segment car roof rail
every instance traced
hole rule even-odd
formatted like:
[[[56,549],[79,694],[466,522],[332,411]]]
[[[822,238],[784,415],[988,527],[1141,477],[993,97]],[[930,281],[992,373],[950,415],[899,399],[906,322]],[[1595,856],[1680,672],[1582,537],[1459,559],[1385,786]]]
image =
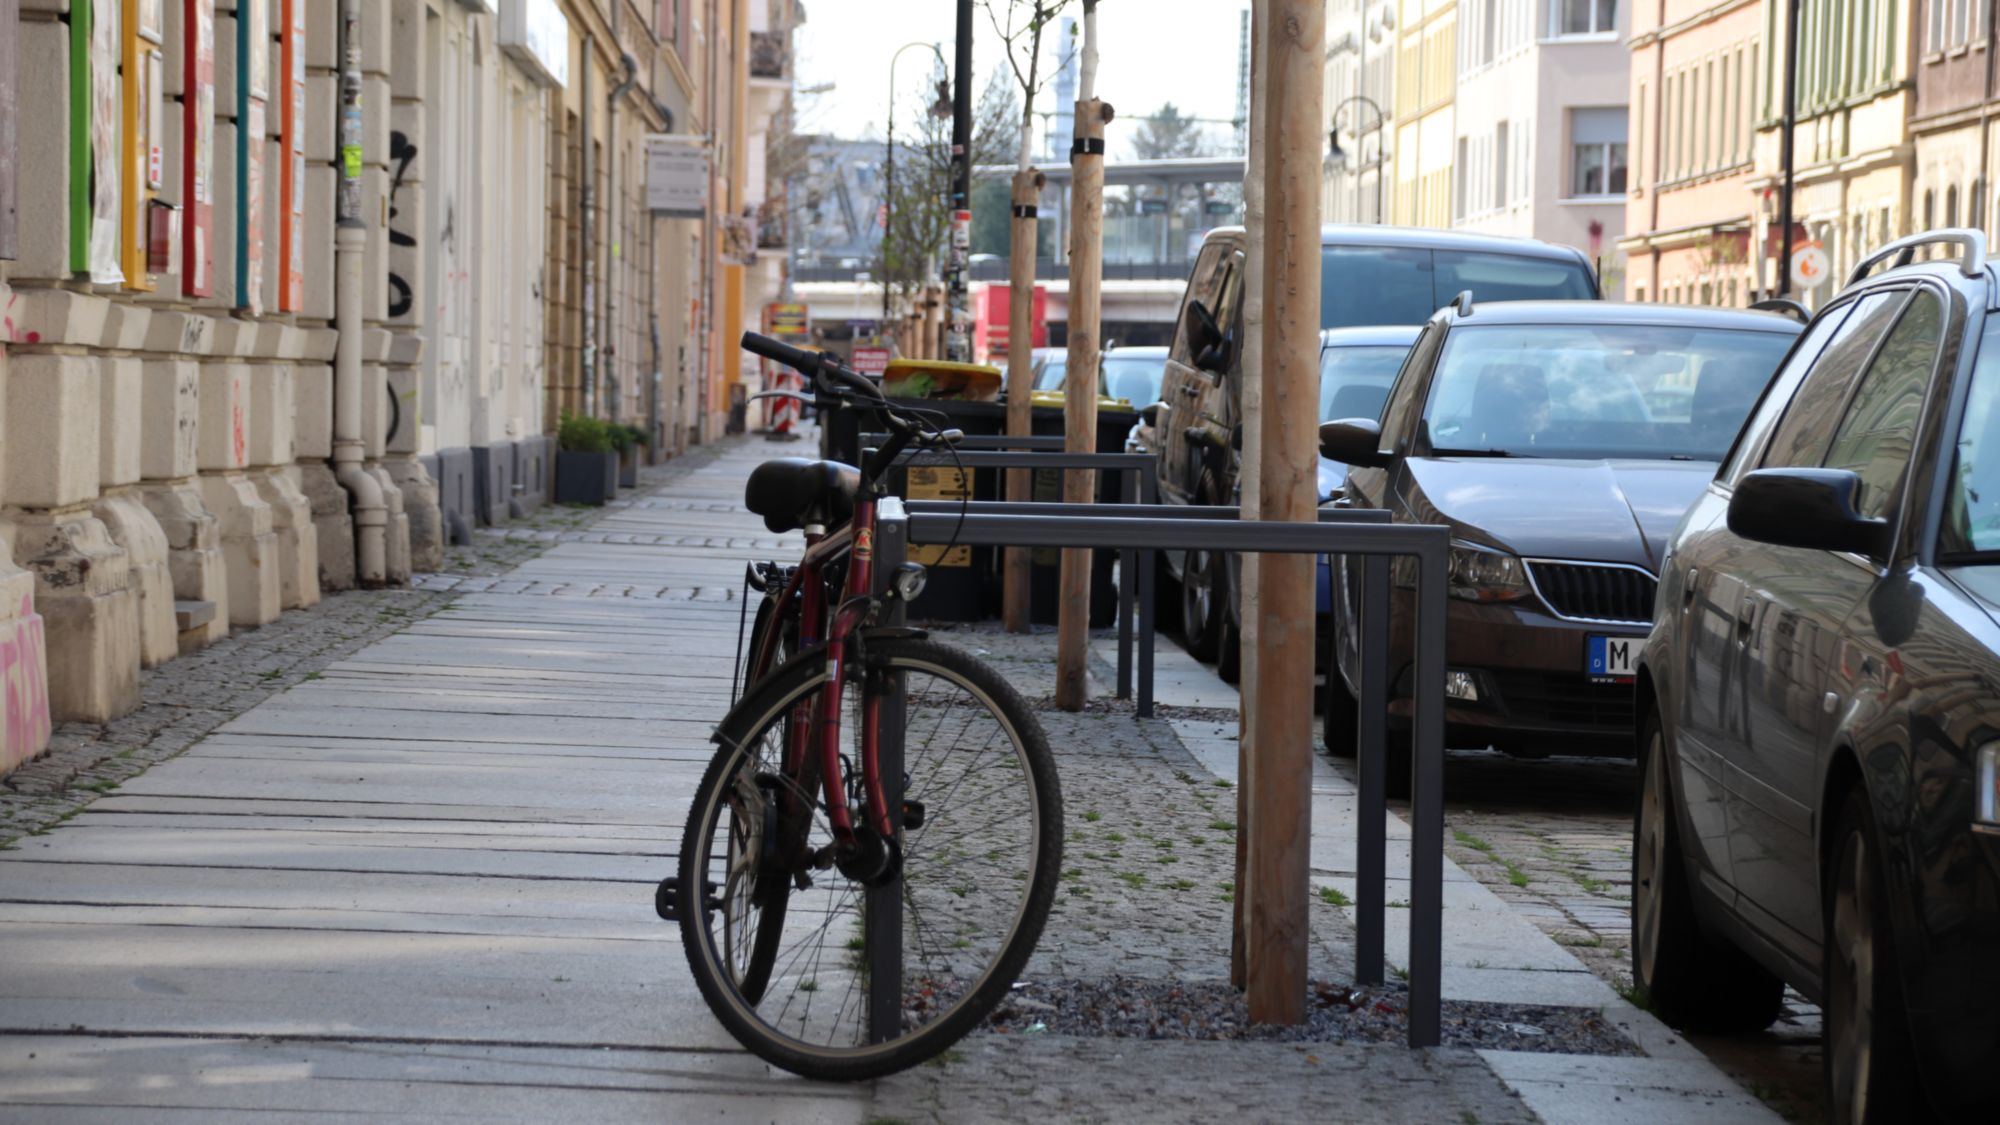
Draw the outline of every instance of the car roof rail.
[[[1747,307],[1751,310],[1773,312],[1795,317],[1801,324],[1808,323],[1811,317],[1811,312],[1804,304],[1794,299],[1783,297],[1773,297],[1754,302]]]
[[[1454,299],[1453,304],[1459,317],[1469,317],[1473,315],[1473,292],[1469,289],[1460,292]]]
[[[1911,264],[1916,248],[1927,245],[1948,244],[1961,246],[1965,250],[1959,262],[1962,274],[1969,278],[1979,277],[1985,267],[1986,243],[1983,231],[1967,228],[1951,228],[1925,232],[1894,241],[1873,252],[1855,266],[1847,281],[1850,286],[1862,280],[1874,266],[1891,257],[1896,258],[1893,269]]]

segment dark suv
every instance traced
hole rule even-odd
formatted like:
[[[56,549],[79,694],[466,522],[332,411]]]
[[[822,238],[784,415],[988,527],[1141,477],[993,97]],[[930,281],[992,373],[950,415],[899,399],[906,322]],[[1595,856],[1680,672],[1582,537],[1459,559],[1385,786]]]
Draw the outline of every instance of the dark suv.
[[[1390,325],[1419,325],[1457,293],[1471,288],[1484,300],[1595,299],[1601,294],[1589,261],[1573,248],[1531,241],[1416,228],[1330,225],[1322,229],[1322,329]],[[1197,256],[1186,291],[1154,418],[1161,456],[1160,495],[1170,503],[1228,504],[1236,494],[1236,436],[1240,420],[1242,309],[1247,253],[1245,230],[1235,226],[1211,231]],[[1166,552],[1168,572],[1181,581],[1183,631],[1190,653],[1210,661],[1222,650],[1232,597],[1226,569],[1204,552]]]
[[[1669,1022],[1725,1030],[1760,1029],[1777,1017],[1786,982],[1823,1005],[1830,1119],[1837,1123],[1929,1120],[2000,1121],[2000,693],[2000,286],[1978,231],[1951,230],[1904,239],[1870,256],[1800,337],[1715,477],[1682,519],[1670,541],[1651,633],[1638,666],[1641,797],[1633,850],[1633,957],[1635,980]],[[1915,252],[1956,248],[1958,260],[1911,263]]]

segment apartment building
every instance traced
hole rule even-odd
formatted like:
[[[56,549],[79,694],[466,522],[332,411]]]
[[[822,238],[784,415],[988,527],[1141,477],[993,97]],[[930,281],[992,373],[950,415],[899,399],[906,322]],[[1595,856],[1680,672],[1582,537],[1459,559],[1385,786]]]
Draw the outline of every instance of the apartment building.
[[[1390,138],[1394,135],[1395,73],[1398,39],[1394,30],[1398,16],[1394,0],[1328,0],[1324,102],[1330,141],[1340,146],[1337,152],[1330,150],[1326,161],[1323,212],[1329,222],[1379,223],[1385,221],[1388,211]]]
[[[1395,123],[1391,153],[1390,222],[1399,225],[1450,227],[1455,147],[1454,116],[1457,75],[1456,46],[1460,0],[1399,0],[1393,107],[1390,111]]]
[[[2000,129],[2000,89],[1992,69],[1995,46],[1992,0],[1916,0],[1912,35],[1916,44],[1914,112],[1909,125],[1913,143],[1912,207],[1921,226],[1967,226],[1982,229],[1991,237],[2000,226],[1990,195],[1996,167],[1996,129]]]

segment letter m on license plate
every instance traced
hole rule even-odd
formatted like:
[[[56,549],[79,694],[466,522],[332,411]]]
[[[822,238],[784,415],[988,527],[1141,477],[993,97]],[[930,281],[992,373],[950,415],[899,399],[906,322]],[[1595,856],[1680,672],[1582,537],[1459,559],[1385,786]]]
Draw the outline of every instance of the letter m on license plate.
[[[1633,678],[1636,659],[1644,643],[1644,638],[1625,636],[1590,636],[1587,640],[1587,673],[1592,679],[1626,681]]]

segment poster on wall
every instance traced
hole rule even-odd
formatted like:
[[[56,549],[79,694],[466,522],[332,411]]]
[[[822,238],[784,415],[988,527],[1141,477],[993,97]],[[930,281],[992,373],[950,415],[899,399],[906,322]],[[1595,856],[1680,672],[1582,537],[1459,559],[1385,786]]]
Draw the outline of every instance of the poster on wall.
[[[265,220],[265,163],[267,144],[266,104],[269,91],[270,39],[267,4],[259,0],[239,7],[237,55],[237,73],[246,77],[238,89],[237,171],[236,274],[235,304],[255,315],[263,312],[263,275]]]
[[[183,172],[182,286],[185,296],[210,297],[212,290],[212,242],[215,86],[214,0],[184,0],[187,6],[185,56],[187,60],[185,80],[182,149],[188,155]]]
[[[279,287],[278,308],[285,312],[297,312],[303,309],[304,143],[305,0],[284,0],[281,45],[282,88],[280,95],[282,158],[279,189],[280,229],[278,256]]]
[[[160,147],[158,94],[161,75],[163,34],[160,0],[122,0],[123,26],[120,77],[122,135],[119,147],[121,192],[118,231],[125,289],[152,290],[153,281],[149,268],[150,211],[152,194],[159,186]]]
[[[0,0],[0,259],[14,259],[18,254],[18,167],[18,125],[17,46],[19,33],[18,0]]]
[[[123,105],[119,73],[121,0],[94,0],[90,40],[90,137],[92,169],[90,221],[87,267],[90,279],[97,284],[117,284],[124,280],[120,252],[121,190],[119,139]]]

